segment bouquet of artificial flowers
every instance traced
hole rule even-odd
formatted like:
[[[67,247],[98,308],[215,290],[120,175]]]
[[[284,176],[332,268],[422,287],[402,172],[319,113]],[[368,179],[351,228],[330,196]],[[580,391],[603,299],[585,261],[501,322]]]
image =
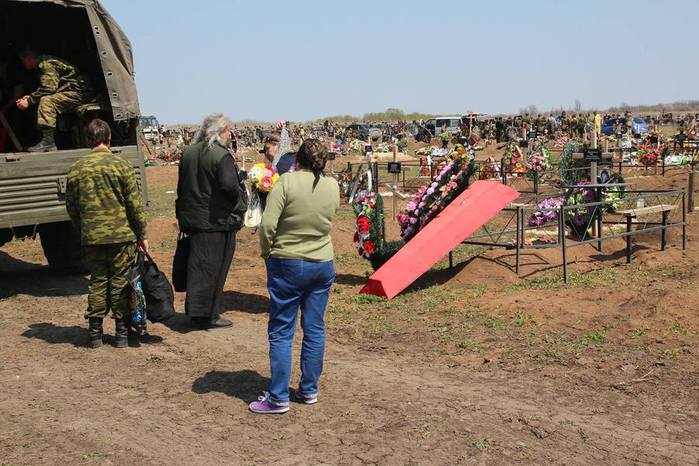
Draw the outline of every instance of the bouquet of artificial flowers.
[[[264,163],[258,163],[252,167],[248,174],[249,180],[254,191],[265,193],[269,193],[279,178],[279,175],[273,167]]]

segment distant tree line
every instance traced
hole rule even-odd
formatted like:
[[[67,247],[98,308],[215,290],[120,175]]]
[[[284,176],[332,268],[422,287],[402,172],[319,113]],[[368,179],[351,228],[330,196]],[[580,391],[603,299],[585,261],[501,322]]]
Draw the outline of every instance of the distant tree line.
[[[348,115],[337,115],[325,117],[314,121],[313,123],[321,123],[327,120],[339,124],[361,121],[371,122],[424,120],[435,118],[436,114],[416,112],[407,113],[400,109],[390,108],[382,112],[373,112],[367,113],[362,116]],[[630,105],[623,102],[616,106],[601,111],[620,113],[628,111],[635,113],[691,112],[699,112],[699,100],[687,100],[651,105]],[[559,113],[564,110],[575,113],[596,111],[598,109],[590,109],[584,110],[580,100],[576,98],[573,106],[565,110],[563,106],[556,108],[552,108],[549,113]],[[540,111],[535,104],[520,109],[520,114],[538,115]],[[237,123],[243,126],[262,125],[270,123],[256,120],[245,120]]]
[[[346,115],[336,115],[323,118],[316,120],[316,122],[323,122],[327,120],[338,123],[348,123],[360,121],[374,122],[387,121],[402,121],[423,120],[432,118],[436,115],[418,112],[407,113],[400,109],[391,108],[381,112],[373,112],[367,113],[362,116]]]
[[[688,100],[686,101],[680,101],[650,105],[631,105],[623,102],[616,106],[613,106],[600,111],[614,113],[621,113],[629,111],[633,113],[653,113],[676,112],[690,112],[699,111],[699,100]],[[595,108],[584,109],[579,99],[576,99],[574,106],[567,108],[561,106],[557,108],[552,108],[548,113],[559,113],[566,111],[574,113],[589,112],[593,112],[599,110]],[[536,115],[540,113],[536,105],[530,105],[519,109],[521,115],[527,114]]]
[[[699,110],[699,100],[689,100],[685,101],[677,101],[672,103],[649,105],[630,105],[623,102],[617,106],[611,107],[606,111],[617,113],[628,111],[636,113],[647,112],[687,112]]]

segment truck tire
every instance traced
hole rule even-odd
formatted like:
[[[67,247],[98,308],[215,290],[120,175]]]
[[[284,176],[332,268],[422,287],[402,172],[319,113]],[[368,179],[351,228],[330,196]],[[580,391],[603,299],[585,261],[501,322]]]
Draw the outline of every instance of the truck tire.
[[[80,241],[70,222],[61,222],[59,223],[44,224],[39,227],[39,232],[42,248],[50,267],[58,272],[70,274],[85,274],[89,271],[82,257]]]
[[[0,229],[0,247],[1,247],[5,244],[11,241],[13,237],[13,233],[12,230],[6,229]]]

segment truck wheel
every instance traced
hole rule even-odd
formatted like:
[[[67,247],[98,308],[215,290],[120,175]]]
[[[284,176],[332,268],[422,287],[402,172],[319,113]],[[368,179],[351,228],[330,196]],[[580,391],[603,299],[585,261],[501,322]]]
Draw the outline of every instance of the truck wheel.
[[[0,229],[0,247],[1,247],[5,244],[11,241],[13,237],[13,233],[12,230],[6,229]]]
[[[62,222],[41,225],[39,228],[40,239],[44,254],[51,268],[59,272],[71,274],[86,274],[88,270],[81,256],[81,250],[80,241],[70,222]]]

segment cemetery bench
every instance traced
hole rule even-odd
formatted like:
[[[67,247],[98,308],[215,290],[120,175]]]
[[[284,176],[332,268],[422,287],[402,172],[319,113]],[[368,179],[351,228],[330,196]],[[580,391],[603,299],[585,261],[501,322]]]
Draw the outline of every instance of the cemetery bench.
[[[615,211],[616,213],[626,217],[626,223],[627,227],[626,232],[626,249],[627,263],[631,263],[632,259],[632,235],[633,219],[643,216],[650,215],[656,213],[662,213],[661,246],[661,250],[665,250],[667,242],[666,233],[667,232],[668,220],[670,212],[677,209],[677,205],[660,204],[655,206],[644,207],[633,209]]]

